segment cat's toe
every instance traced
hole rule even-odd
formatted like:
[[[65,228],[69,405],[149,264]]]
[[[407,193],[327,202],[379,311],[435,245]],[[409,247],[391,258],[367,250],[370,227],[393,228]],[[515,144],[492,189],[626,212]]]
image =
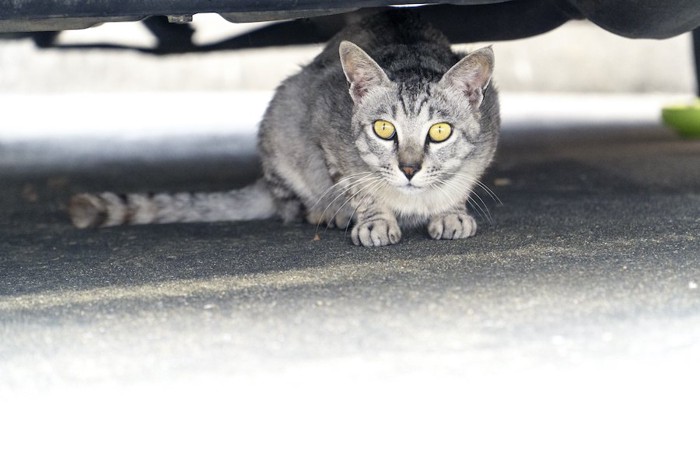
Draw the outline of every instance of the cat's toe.
[[[401,238],[401,231],[396,221],[390,221],[382,219],[378,220],[363,222],[355,226],[352,231],[352,240],[355,245],[370,246],[384,246],[398,243]]]
[[[470,237],[476,234],[477,226],[476,222],[472,216],[464,213],[453,213],[433,218],[428,225],[428,232],[432,239],[457,239]]]
[[[107,211],[107,208],[103,200],[99,197],[91,194],[83,193],[72,197],[69,204],[68,210],[72,223],[78,228],[98,227],[104,222]]]

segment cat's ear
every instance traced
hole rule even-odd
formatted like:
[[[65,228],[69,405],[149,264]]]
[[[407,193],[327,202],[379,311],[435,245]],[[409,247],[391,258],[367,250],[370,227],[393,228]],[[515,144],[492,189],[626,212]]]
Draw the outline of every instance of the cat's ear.
[[[383,69],[365,52],[359,47],[353,43],[348,41],[341,41],[339,48],[339,53],[342,67],[348,82],[350,86],[349,91],[354,102],[358,103],[372,88],[388,84],[390,81]]]
[[[444,85],[455,87],[467,95],[472,108],[478,108],[483,100],[483,93],[488,86],[492,76],[494,65],[494,55],[491,46],[479,49],[469,54],[463,58],[449,70],[445,74],[441,80]]]

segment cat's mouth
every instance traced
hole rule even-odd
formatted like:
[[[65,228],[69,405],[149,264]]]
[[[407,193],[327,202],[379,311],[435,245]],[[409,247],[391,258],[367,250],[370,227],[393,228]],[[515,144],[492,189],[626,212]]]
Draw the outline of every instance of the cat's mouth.
[[[398,188],[401,192],[409,194],[416,194],[424,190],[424,188],[422,187],[417,186],[409,182],[407,184],[399,186]]]

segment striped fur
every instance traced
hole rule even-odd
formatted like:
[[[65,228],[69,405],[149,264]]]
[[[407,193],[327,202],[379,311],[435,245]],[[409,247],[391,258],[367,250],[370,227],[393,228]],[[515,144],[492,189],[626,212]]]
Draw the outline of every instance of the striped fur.
[[[493,69],[493,53],[489,47],[463,56],[452,51],[446,38],[412,11],[401,9],[366,18],[350,25],[333,38],[317,58],[279,86],[262,120],[257,143],[265,177],[249,188],[224,193],[204,194],[116,195],[112,193],[76,195],[70,204],[70,213],[76,227],[86,227],[152,223],[259,219],[276,216],[288,221],[299,219],[345,228],[352,224],[352,240],[357,245],[380,246],[399,242],[402,228],[424,226],[433,239],[453,239],[474,236],[476,224],[465,208],[473,189],[494,155],[500,127],[498,94],[490,82]],[[448,123],[452,131],[447,139],[438,142],[429,137],[429,128],[439,123]],[[383,139],[372,130],[377,119],[390,122],[396,130],[391,138]]]
[[[97,194],[78,194],[70,200],[69,211],[74,225],[79,228],[98,227],[106,227],[129,224],[204,222],[248,220],[269,218],[276,215],[275,201],[263,181],[242,189],[218,193],[138,194],[119,195],[108,192]]]

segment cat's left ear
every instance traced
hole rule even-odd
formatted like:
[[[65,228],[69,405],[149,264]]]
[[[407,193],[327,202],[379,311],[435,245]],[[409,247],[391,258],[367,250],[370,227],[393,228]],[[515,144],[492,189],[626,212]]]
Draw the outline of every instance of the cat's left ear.
[[[469,54],[463,58],[449,70],[445,73],[440,82],[448,86],[455,87],[466,94],[473,108],[478,108],[483,100],[483,93],[490,83],[494,67],[494,55],[491,46],[479,49]]]
[[[374,87],[386,85],[391,82],[381,67],[365,52],[360,47],[349,41],[344,41],[340,43],[339,52],[341,63],[343,70],[350,86],[350,95],[355,103],[359,103],[364,96]]]

